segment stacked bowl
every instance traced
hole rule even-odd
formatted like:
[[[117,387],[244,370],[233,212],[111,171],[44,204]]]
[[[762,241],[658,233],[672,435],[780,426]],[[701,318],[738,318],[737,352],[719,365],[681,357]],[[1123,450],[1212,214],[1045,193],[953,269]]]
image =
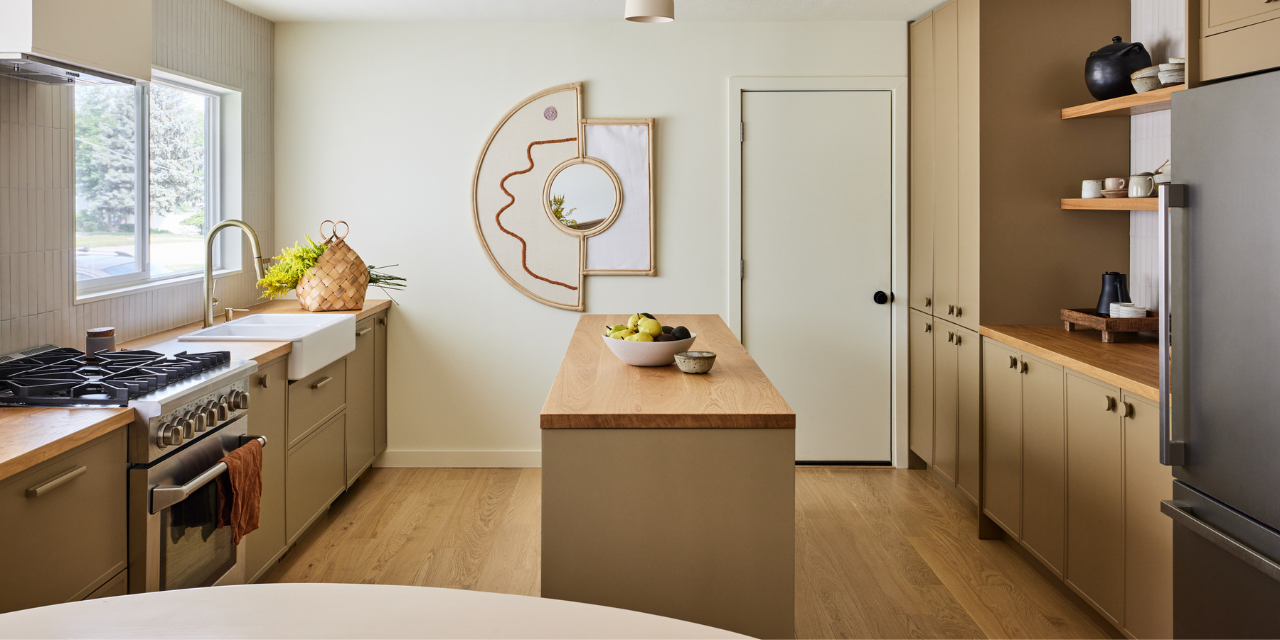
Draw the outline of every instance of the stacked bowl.
[[[1142,306],[1138,306],[1132,303],[1110,303],[1110,318],[1143,318],[1147,317],[1147,308]]]
[[[1185,83],[1185,58],[1170,58],[1168,63],[1149,66],[1134,72],[1130,76],[1132,85],[1137,92],[1141,93],[1164,87],[1168,87]]]

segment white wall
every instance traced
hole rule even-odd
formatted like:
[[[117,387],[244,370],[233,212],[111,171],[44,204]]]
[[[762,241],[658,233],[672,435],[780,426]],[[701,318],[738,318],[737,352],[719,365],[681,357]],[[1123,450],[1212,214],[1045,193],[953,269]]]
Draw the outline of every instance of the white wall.
[[[631,24],[620,20],[607,23],[546,23],[278,24],[276,28],[276,224],[278,245],[315,233],[320,220],[344,218],[352,225],[347,241],[372,264],[398,263],[411,284],[392,313],[390,335],[389,450],[380,465],[468,466],[539,464],[538,415],[579,314],[541,306],[512,289],[490,265],[474,233],[470,200],[473,166],[487,135],[505,112],[528,95],[556,84],[585,81],[584,115],[591,118],[656,117],[657,277],[587,277],[586,296],[588,313],[713,313],[727,316],[728,79],[732,76],[904,76],[907,72],[905,23],[715,23]]]

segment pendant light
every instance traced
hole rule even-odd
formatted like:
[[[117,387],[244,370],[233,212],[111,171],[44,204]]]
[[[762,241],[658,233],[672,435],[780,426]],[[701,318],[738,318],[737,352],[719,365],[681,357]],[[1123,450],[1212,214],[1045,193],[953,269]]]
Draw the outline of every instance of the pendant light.
[[[674,0],[626,0],[625,9],[625,17],[628,21],[647,23],[654,23],[669,22],[674,20]]]

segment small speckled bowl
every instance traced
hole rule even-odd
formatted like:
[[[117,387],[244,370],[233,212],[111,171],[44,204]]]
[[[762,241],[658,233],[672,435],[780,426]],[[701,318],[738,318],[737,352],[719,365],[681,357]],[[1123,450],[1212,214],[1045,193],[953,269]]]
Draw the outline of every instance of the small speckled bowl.
[[[714,363],[716,356],[715,352],[701,351],[690,351],[675,354],[675,362],[682,372],[689,374],[703,374],[710,371]]]

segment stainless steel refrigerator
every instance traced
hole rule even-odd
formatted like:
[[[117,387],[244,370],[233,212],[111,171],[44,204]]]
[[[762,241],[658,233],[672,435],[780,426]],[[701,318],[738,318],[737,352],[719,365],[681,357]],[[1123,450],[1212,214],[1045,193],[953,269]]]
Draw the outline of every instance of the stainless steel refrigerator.
[[[1174,637],[1280,637],[1280,200],[1274,193],[1280,178],[1280,75],[1278,71],[1195,88],[1175,94],[1172,103],[1173,185],[1160,186],[1161,308],[1170,312],[1162,315],[1161,410],[1161,462],[1174,466],[1173,499],[1160,505],[1174,523]]]

